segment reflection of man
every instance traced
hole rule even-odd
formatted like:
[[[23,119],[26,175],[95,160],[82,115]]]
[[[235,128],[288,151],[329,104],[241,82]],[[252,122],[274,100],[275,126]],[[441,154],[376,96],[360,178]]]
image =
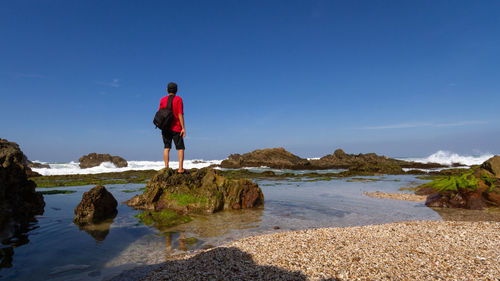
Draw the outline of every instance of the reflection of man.
[[[173,119],[170,124],[168,129],[162,131],[162,136],[164,144],[164,157],[165,167],[168,168],[169,166],[169,154],[171,147],[172,140],[174,141],[176,148],[178,152],[179,163],[179,167],[178,172],[183,174],[184,170],[183,168],[184,152],[185,148],[183,139],[186,135],[185,128],[183,112],[183,102],[180,97],[176,96],[177,90],[177,84],[172,82],[167,85],[167,91],[169,94],[161,99],[159,109],[167,107],[168,97],[173,96],[172,105]]]

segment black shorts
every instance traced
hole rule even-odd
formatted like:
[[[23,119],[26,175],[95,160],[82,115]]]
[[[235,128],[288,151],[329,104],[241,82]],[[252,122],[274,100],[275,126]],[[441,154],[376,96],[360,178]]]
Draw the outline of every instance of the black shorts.
[[[164,148],[166,148],[170,149],[171,147],[172,140],[173,140],[177,150],[184,150],[185,148],[183,139],[180,135],[180,132],[177,132],[169,130],[164,130],[166,131],[162,131],[162,136],[164,144]]]

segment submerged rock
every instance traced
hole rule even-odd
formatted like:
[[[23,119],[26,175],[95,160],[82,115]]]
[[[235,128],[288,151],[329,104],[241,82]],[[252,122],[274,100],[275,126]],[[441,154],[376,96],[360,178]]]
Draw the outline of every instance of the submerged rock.
[[[114,218],[117,213],[117,202],[111,193],[107,191],[105,187],[101,185],[98,185],[83,194],[81,202],[77,206],[74,211],[75,215],[73,222],[78,225],[96,224],[108,219]]]
[[[271,149],[266,149],[256,150],[242,155],[238,154],[231,154],[227,159],[222,161],[220,166],[224,168],[259,167],[264,166],[271,168],[282,169],[311,169],[309,161],[293,154],[287,151],[283,148],[273,148]]]
[[[90,153],[90,154],[83,156],[79,159],[79,165],[81,169],[95,167],[105,162],[110,162],[114,164],[117,168],[127,167],[128,165],[127,161],[121,157],[117,156],[112,156],[109,154],[104,154]]]
[[[160,220],[167,224],[172,221],[185,222],[189,220],[185,215],[192,214],[209,214],[228,209],[235,210],[251,208],[262,205],[264,201],[264,197],[262,192],[258,185],[247,179],[230,179],[221,175],[219,171],[209,168],[186,170],[182,175],[171,169],[166,168],[161,170],[149,181],[143,194],[135,196],[124,203],[134,208],[149,211],[142,214],[141,220],[146,221],[151,220],[155,221]]]
[[[26,157],[16,143],[10,142],[4,139],[0,139],[0,233],[4,233],[8,236],[21,230],[30,223],[29,222],[34,220],[34,216],[43,214],[45,204],[42,194],[35,191],[36,184],[27,178],[27,174],[31,171],[26,165]]]

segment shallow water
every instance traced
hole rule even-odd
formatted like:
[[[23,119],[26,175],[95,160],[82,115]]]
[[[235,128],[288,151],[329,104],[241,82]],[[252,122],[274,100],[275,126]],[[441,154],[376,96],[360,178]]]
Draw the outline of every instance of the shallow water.
[[[238,211],[226,211],[207,216],[194,217],[193,221],[173,227],[159,229],[143,225],[134,216],[140,212],[125,205],[119,205],[117,218],[92,229],[80,229],[72,223],[73,210],[81,199],[83,193],[93,186],[64,188],[77,191],[73,194],[45,195],[46,206],[44,215],[39,217],[34,229],[28,233],[29,243],[13,249],[12,267],[0,269],[0,280],[107,280],[125,270],[144,265],[162,263],[166,257],[186,251],[216,246],[245,236],[278,231],[333,226],[348,226],[385,223],[406,220],[442,220],[441,216],[435,211],[427,207],[422,203],[365,197],[362,193],[376,191],[397,192],[400,187],[420,185],[423,181],[408,175],[375,177],[380,181],[358,181],[350,182],[351,179],[336,179],[329,181],[278,181],[258,180],[265,197],[264,207],[252,210]],[[139,184],[119,184],[106,186],[118,201],[122,202],[134,196],[137,192],[128,193],[124,190],[136,190],[144,186]],[[196,238],[188,242],[183,239],[192,237]]]

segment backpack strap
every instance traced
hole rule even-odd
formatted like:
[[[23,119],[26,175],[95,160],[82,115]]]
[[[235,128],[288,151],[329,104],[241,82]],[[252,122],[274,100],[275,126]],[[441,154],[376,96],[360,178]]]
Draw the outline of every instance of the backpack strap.
[[[166,106],[167,111],[169,108],[172,112],[173,111],[172,106],[173,100],[175,96],[173,95],[169,95],[167,102],[167,108]]]

